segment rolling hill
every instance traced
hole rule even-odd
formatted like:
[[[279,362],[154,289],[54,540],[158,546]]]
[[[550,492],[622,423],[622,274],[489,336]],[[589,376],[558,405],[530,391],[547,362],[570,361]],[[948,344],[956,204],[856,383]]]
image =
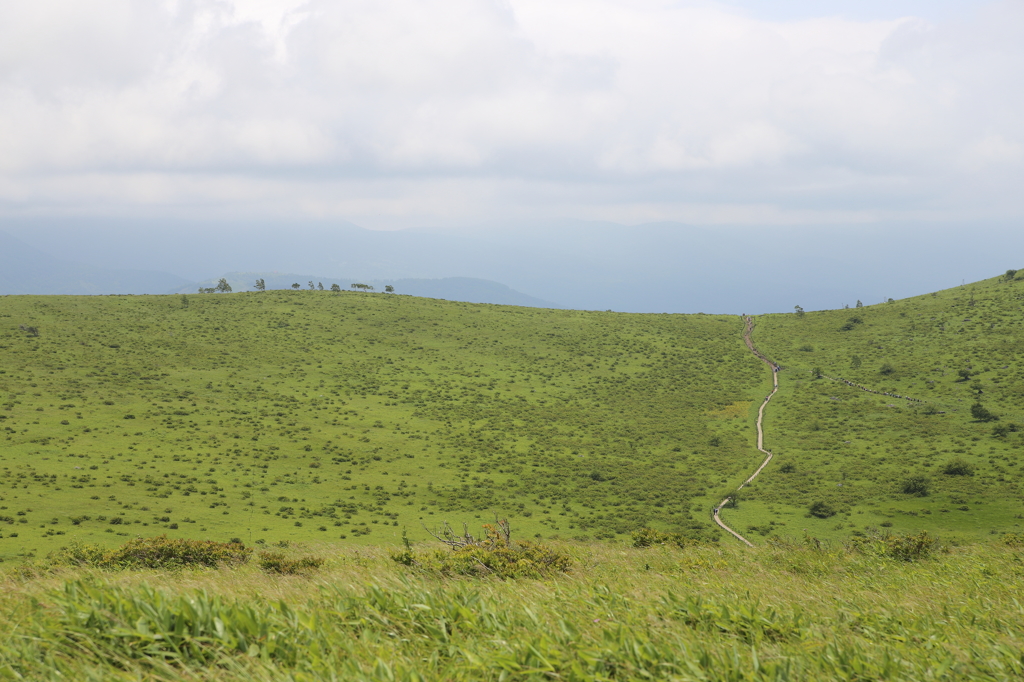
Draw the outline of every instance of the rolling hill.
[[[780,387],[765,412],[765,443],[775,457],[723,517],[756,544],[750,549],[712,527],[709,511],[759,464],[752,419],[771,386],[771,371],[742,343],[743,320],[733,316],[631,315],[460,303],[382,294],[318,291],[115,297],[0,297],[0,502],[1,618],[13,626],[0,643],[0,672],[21,679],[277,679],[450,680],[511,679],[1009,679],[1022,674],[1020,484],[1023,281],[1011,274],[880,306],[756,317],[752,335],[759,351],[780,365]],[[465,521],[471,532],[495,513],[510,516],[519,545],[556,556],[570,575],[503,578],[479,561],[454,574],[437,568],[457,553],[433,549],[426,528]],[[99,551],[152,535],[153,566],[88,563]],[[190,550],[246,555],[256,544],[258,559],[213,568],[185,568],[174,541],[190,539]]]
[[[0,304],[0,375],[3,484],[0,556],[12,558],[54,548],[74,538],[113,543],[126,536],[163,532],[182,537],[318,540],[362,544],[395,543],[402,527],[426,537],[424,526],[507,514],[526,535],[590,540],[622,537],[645,525],[713,540],[717,535],[707,514],[716,497],[734,488],[758,463],[751,418],[770,385],[770,373],[741,343],[742,321],[737,316],[624,314],[535,309],[350,292],[270,291],[262,293],[130,297],[5,297]],[[730,524],[755,538],[802,534],[841,538],[879,528],[973,536],[1017,530],[1023,509],[1016,457],[1022,439],[1021,280],[1002,277],[923,296],[863,308],[756,317],[754,342],[782,367],[780,392],[765,415],[766,443],[777,457],[727,514]],[[998,420],[980,421],[971,409],[977,401]]]
[[[586,539],[619,537],[646,523],[713,537],[705,518],[712,490],[741,475],[750,459],[751,436],[743,418],[767,379],[739,339],[739,317],[595,313],[447,302],[413,297],[329,291],[270,291],[258,293],[130,297],[8,297],[0,300],[2,483],[0,503],[11,523],[0,527],[0,557],[48,550],[74,538],[112,543],[137,533],[273,541],[301,539],[357,543],[395,542],[403,526],[424,537],[422,526],[507,513],[526,534]]]

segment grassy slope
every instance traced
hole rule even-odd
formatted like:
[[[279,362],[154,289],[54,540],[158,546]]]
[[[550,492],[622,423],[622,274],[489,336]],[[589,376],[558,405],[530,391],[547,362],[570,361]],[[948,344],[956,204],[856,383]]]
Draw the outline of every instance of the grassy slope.
[[[277,291],[218,295],[138,297],[3,297],[0,307],[0,559],[47,551],[75,539],[112,544],[126,536],[158,534],[226,540],[332,540],[345,543],[394,543],[405,525],[414,537],[426,536],[419,525],[489,518],[492,511],[512,517],[521,536],[613,538],[646,522],[665,529],[711,529],[706,512],[718,490],[737,483],[753,465],[751,409],[768,384],[768,372],[744,349],[739,317],[613,314],[467,304],[376,294]],[[39,327],[38,338],[19,329],[20,325]]]
[[[1000,680],[1020,677],[1024,629],[1019,610],[1024,598],[1019,549],[979,544],[911,564],[866,554],[779,545],[751,550],[724,542],[720,548],[624,550],[601,544],[569,546],[581,562],[571,575],[546,582],[438,578],[398,566],[377,549],[345,550],[323,547],[332,556],[326,569],[312,578],[262,576],[252,565],[233,570],[107,573],[71,571],[24,580],[8,578],[0,591],[0,613],[9,627],[0,641],[0,677],[14,679],[379,680],[618,679],[729,680]],[[154,639],[154,634],[167,631],[171,640]]]
[[[967,537],[1020,529],[1024,507],[1019,470],[1024,433],[993,434],[994,426],[1024,421],[1024,360],[1023,281],[1007,282],[999,278],[923,296],[857,309],[759,317],[754,337],[760,348],[783,364],[782,391],[768,408],[766,420],[767,445],[778,456],[727,520],[742,532],[749,525],[768,532],[771,522],[787,524],[773,529],[797,533],[805,529],[819,537],[841,536],[890,523],[893,531],[927,529]],[[875,390],[918,398],[922,403],[867,393],[828,379],[812,379],[814,367],[829,377],[841,377]],[[903,481],[917,475],[928,480],[929,494],[924,497],[900,493]],[[953,476],[941,473],[944,464],[959,456],[975,468],[974,476]],[[827,520],[806,516],[809,505],[819,499],[830,503],[841,512]],[[969,408],[978,399],[1002,419],[991,423],[974,421]],[[967,368],[973,376],[965,382],[957,372]],[[788,474],[781,470],[787,463],[795,468]]]

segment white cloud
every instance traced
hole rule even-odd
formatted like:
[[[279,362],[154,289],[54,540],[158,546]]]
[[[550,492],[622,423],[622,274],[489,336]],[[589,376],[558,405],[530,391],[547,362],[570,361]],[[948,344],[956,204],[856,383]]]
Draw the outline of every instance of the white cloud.
[[[1024,10],[1018,2],[992,3],[965,22],[931,24],[919,19],[769,21],[713,3],[648,0],[180,0],[162,5],[134,0],[41,0],[31,3],[0,1],[0,210],[152,211],[332,215],[381,226],[543,215],[726,222],[846,221],[888,217],[1018,217],[1024,202],[1011,188],[1022,179],[1024,47]]]

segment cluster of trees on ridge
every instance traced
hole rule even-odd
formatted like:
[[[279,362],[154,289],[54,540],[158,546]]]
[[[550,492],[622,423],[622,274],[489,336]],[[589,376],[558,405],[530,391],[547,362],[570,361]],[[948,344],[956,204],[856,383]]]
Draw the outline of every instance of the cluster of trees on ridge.
[[[225,278],[220,278],[216,286],[206,288],[200,287],[198,292],[202,294],[217,293],[231,293],[233,290]],[[368,291],[374,291],[374,286],[362,283],[352,283],[351,288],[355,290]],[[311,291],[315,290],[324,291],[325,288],[321,281],[314,285],[313,281],[308,281],[308,289]],[[266,286],[264,278],[258,278],[253,286],[258,291],[266,291]],[[341,286],[334,282],[328,289],[333,292],[342,292]],[[385,285],[384,290],[387,293],[394,293],[394,287],[391,285]],[[294,290],[299,290],[302,286],[298,283],[294,283],[290,286]]]

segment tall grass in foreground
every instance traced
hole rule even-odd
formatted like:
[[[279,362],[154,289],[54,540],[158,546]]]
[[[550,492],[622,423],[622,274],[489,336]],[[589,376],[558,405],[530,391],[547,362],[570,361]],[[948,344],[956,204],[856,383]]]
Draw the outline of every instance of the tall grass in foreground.
[[[941,549],[923,541],[895,542],[882,537],[859,546],[777,542],[750,552],[728,546],[623,548],[604,545],[558,545],[575,558],[572,572],[549,580],[441,577],[438,573],[399,564],[381,550],[333,555],[319,572],[307,577],[267,575],[252,563],[235,568],[162,571],[104,571],[92,569],[20,569],[7,575],[0,601],[0,679],[149,679],[440,680],[561,679],[566,680],[1003,679],[1023,675],[1024,597],[1021,549],[1006,543]]]

